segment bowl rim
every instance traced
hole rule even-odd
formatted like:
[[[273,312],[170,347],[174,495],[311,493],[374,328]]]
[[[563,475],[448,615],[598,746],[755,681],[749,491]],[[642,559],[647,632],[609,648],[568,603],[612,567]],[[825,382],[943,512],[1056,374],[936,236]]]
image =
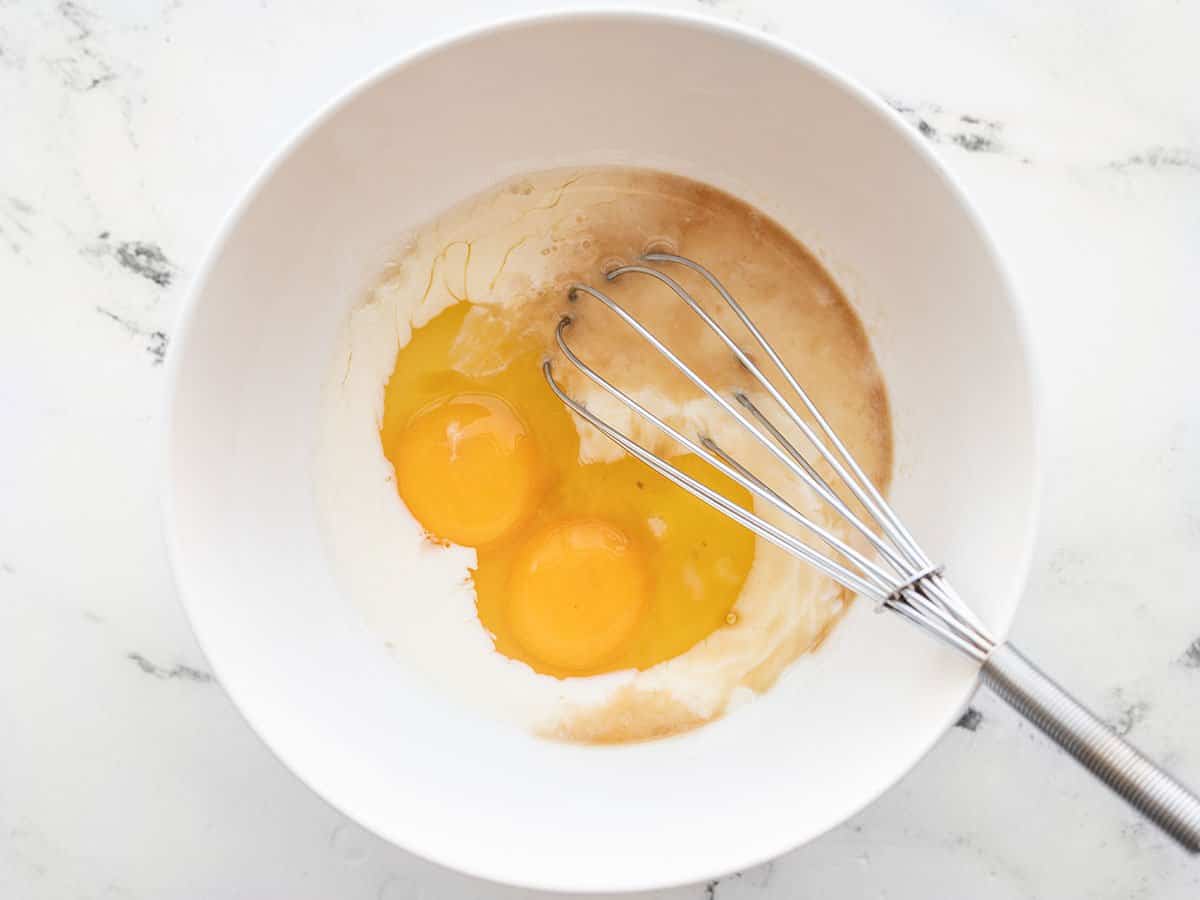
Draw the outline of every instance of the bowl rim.
[[[283,163],[302,144],[348,104],[384,80],[435,55],[513,30],[567,22],[604,21],[692,28],[741,41],[755,49],[784,55],[816,76],[830,82],[893,128],[932,170],[978,234],[984,251],[993,262],[1014,319],[1017,342],[1027,379],[1030,416],[1031,461],[1029,503],[1023,545],[1011,579],[1016,596],[1010,610],[994,630],[1001,642],[1007,637],[1021,602],[1036,544],[1044,484],[1045,433],[1042,383],[1027,309],[993,237],[959,181],[915,130],[884,100],[819,57],[787,41],[738,23],[695,12],[599,6],[579,9],[525,12],[456,28],[396,55],[321,102],[317,111],[301,122],[256,170],[222,218],[205,251],[176,313],[166,367],[159,458],[160,513],[168,561],[177,596],[201,652],[234,708],[271,754],[315,795],[339,813],[389,843],[436,865],[493,883],[551,892],[624,893],[671,888],[710,880],[765,863],[819,838],[837,825],[809,833],[781,833],[772,841],[764,841],[760,851],[742,860],[725,861],[683,877],[676,872],[651,880],[631,881],[616,873],[604,884],[496,870],[423,841],[419,827],[397,835],[395,829],[356,814],[315,785],[292,760],[287,748],[276,745],[259,729],[232,686],[227,684],[197,625],[196,599],[180,580],[182,550],[176,528],[175,496],[172,463],[178,393],[202,294],[240,219]],[[849,811],[841,825],[877,800],[917,766],[960,717],[979,687],[977,675],[951,714],[914,757],[903,762],[892,779]]]

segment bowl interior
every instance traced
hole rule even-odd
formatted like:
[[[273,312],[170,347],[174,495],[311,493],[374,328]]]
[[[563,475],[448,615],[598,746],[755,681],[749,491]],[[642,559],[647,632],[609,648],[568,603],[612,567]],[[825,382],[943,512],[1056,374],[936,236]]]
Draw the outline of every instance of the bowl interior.
[[[1029,548],[1036,487],[1035,426],[1026,350],[1008,282],[977,219],[927,151],[882,105],[813,63],[760,37],[692,19],[625,15],[548,17],[490,29],[421,54],[354,90],[285,149],[232,216],[193,292],[172,357],[167,520],[178,581],[197,634],[223,684],[259,734],[303,780],[344,812],[392,841],[442,863],[498,881],[559,889],[620,890],[695,881],[776,855],[835,826],[907,772],[959,712],[975,683],[975,669],[895,619],[858,604],[818,653],[797,663],[768,695],[695,733],[657,743],[593,749],[544,742],[449,705],[386,655],[335,586],[324,558],[310,483],[320,388],[342,318],[408,231],[466,196],[520,171],[589,163],[625,163],[674,171],[724,187],[770,213],[819,253],[866,320],[890,389],[897,434],[896,508],[932,555],[945,561],[962,594],[1003,634],[1013,614]]]

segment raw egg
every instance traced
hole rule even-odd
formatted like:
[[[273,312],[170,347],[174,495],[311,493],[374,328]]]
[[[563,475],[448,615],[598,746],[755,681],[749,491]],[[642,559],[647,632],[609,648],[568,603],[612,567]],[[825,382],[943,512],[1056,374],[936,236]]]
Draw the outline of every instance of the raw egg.
[[[480,547],[505,535],[531,513],[541,481],[536,449],[524,423],[512,407],[497,395],[463,393],[440,400],[417,412],[399,435],[390,454],[402,499],[417,520],[434,536],[458,544]]]
[[[475,304],[463,300],[417,329],[398,355],[385,391],[380,440],[393,469],[400,498],[432,541],[476,548],[476,567],[471,571],[479,620],[500,653],[557,677],[583,676],[630,668],[645,669],[686,651],[713,632],[737,620],[732,610],[754,560],[754,536],[630,457],[610,462],[582,462],[576,422],[545,384],[540,365],[555,322],[527,331],[510,328],[490,310],[480,310],[488,328],[464,327]],[[693,456],[685,454],[671,460],[677,467],[746,507],[751,505],[749,494]]]
[[[588,670],[609,660],[630,636],[645,612],[648,591],[643,555],[624,531],[604,520],[575,520],[555,524],[525,542],[516,558],[509,579],[507,621],[516,642],[536,658],[563,670]]]

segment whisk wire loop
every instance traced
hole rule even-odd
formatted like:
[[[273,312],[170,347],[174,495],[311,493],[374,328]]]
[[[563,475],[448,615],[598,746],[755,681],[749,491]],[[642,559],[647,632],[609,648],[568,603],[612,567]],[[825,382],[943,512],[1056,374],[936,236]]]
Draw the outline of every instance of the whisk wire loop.
[[[678,282],[662,272],[646,266],[630,265],[615,268],[607,273],[607,279],[611,281],[628,274],[642,274],[655,278],[670,288],[685,305],[698,316],[711,332],[715,334],[759,384],[784,411],[792,422],[844,480],[850,477],[811,428],[787,401],[783,395],[737,342]],[[901,573],[905,570],[895,558],[894,552],[850,512],[841,499],[809,462],[751,400],[744,391],[736,391],[733,398],[748,411],[780,447],[803,469],[805,481],[828,503],[844,515],[854,528]],[[723,297],[729,296],[713,277],[712,281],[717,286]]]
[[[846,588],[872,599],[878,607],[892,607],[977,660],[991,643],[982,625],[940,578],[940,574],[899,523],[895,515],[764,336],[718,280],[698,263],[670,254],[648,254],[644,261],[679,263],[697,272],[716,290],[800,397],[828,444],[798,412],[737,341],[724,329],[678,281],[647,265],[620,266],[607,273],[610,281],[630,274],[650,276],[668,287],[725,345],[802,434],[861,505],[877,528],[870,528],[744,389],[735,390],[730,399],[718,392],[664,342],[609,295],[581,282],[569,288],[573,302],[584,294],[599,302],[642,338],[694,386],[746,430],[771,456],[797,477],[857,532],[893,571],[888,572],[822,525],[805,515],[706,435],[686,436],[582,361],[565,338],[573,319],[564,315],[556,330],[556,341],[565,358],[591,381],[631,411],[763,501],[773,506],[840,557],[840,563],[697,481],[612,427],[565,393],[555,380],[549,360],[544,365],[545,377],[562,401],[626,450],[677,484],[768,540],[813,565]]]
[[[817,406],[752,319],[712,273],[707,268],[685,257],[666,253],[648,253],[641,258],[646,261],[681,265],[699,274],[721,297],[726,306],[730,308],[798,397],[840,458],[854,475],[848,479],[842,472],[841,463],[828,452],[820,441],[813,441],[815,447],[830,464],[876,521],[916,565],[928,566],[929,560],[821,413]]]

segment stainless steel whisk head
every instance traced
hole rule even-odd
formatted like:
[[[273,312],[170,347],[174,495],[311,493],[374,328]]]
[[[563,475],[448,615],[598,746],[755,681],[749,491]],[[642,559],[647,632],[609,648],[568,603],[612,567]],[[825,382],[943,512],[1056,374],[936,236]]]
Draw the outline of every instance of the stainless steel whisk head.
[[[604,292],[582,283],[570,287],[570,300],[588,296],[603,305],[750,435],[790,475],[798,478],[849,525],[874,553],[871,558],[805,514],[730,454],[711,433],[684,434],[585,363],[567,343],[573,317],[564,314],[556,326],[556,341],[565,358],[599,388],[768,505],[779,511],[809,542],[742,507],[639,444],[566,393],[555,379],[551,361],[542,363],[549,386],[568,408],[651,468],[769,542],[807,562],[849,590],[873,600],[878,609],[889,609],[981,664],[981,678],[995,692],[1191,852],[1200,852],[1200,799],[1117,735],[1009,644],[997,641],[914,539],[758,327],[712,273],[691,259],[668,253],[646,253],[637,264],[619,266],[605,273],[609,282],[629,276],[653,277],[672,291],[734,355],[757,387],[771,399],[771,411],[764,410],[743,387],[724,393],[713,388],[640,321]],[[680,283],[654,265],[685,267],[700,276],[728,307],[806,413],[805,417],[748,352]],[[813,462],[784,431],[797,430],[863,511],[857,513],[819,472]]]
[[[668,253],[649,253],[642,261],[683,266],[699,274],[730,308],[811,417],[811,425],[737,341],[695,299],[676,279],[647,265],[622,265],[606,273],[610,281],[629,275],[651,276],[672,290],[730,350],[790,424],[798,429],[865,511],[867,522],[850,508],[770,415],[740,389],[725,395],[714,389],[654,334],[605,293],[580,283],[571,288],[572,298],[584,293],[603,304],[672,364],[693,385],[722,408],[792,474],[800,479],[837,513],[873,548],[884,565],[877,563],[801,512],[723,449],[711,434],[684,435],[603,377],[575,354],[565,338],[573,320],[568,315],[559,320],[555,338],[565,357],[601,389],[769,505],[837,554],[830,557],[692,478],[661,457],[640,446],[565,393],[554,379],[549,360],[543,370],[552,389],[569,408],[653,469],[770,542],[810,564],[850,590],[924,628],[977,661],[983,660],[995,642],[945,579],[941,567],[930,561],[758,327],[711,272],[689,259]]]

